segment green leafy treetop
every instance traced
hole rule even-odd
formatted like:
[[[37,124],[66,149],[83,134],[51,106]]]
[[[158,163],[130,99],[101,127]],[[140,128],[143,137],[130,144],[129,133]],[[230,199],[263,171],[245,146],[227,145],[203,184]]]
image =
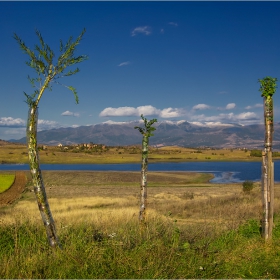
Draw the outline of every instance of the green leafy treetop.
[[[277,78],[267,77],[266,77],[262,79],[257,80],[261,83],[259,91],[263,92],[261,96],[267,98],[269,100],[271,99],[273,95],[276,91],[277,86],[276,81],[277,83]]]
[[[155,135],[151,133],[155,130],[156,130],[156,128],[151,126],[156,122],[157,122],[157,119],[153,119],[149,121],[147,121],[146,117],[145,119],[142,113],[141,116],[141,117],[144,122],[144,126],[145,126],[144,128],[135,126],[134,128],[139,130],[140,133],[144,136],[149,137]]]
[[[41,97],[45,89],[52,89],[51,83],[54,82],[58,83],[57,80],[65,76],[70,76],[79,72],[79,68],[72,70],[64,71],[68,67],[81,62],[89,58],[85,55],[75,57],[74,52],[77,46],[81,40],[86,30],[84,29],[75,41],[73,41],[73,37],[71,36],[64,46],[60,39],[60,55],[57,60],[55,65],[53,61],[55,56],[54,53],[48,45],[44,41],[39,31],[36,30],[36,35],[38,36],[40,43],[39,45],[35,45],[35,51],[30,50],[20,38],[14,33],[14,38],[18,43],[20,47],[29,57],[29,61],[26,62],[26,64],[35,70],[37,74],[37,78],[30,78],[28,75],[28,78],[33,88],[37,88],[33,94],[29,95],[24,92],[25,96],[26,96],[29,107],[37,107]],[[64,86],[73,92],[75,99],[76,103],[78,103],[78,97],[77,92],[75,88],[71,86]]]

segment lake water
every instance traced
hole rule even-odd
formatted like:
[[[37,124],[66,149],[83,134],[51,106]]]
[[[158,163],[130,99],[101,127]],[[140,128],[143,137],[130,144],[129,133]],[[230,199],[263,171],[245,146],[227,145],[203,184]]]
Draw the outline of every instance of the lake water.
[[[242,182],[246,180],[257,181],[261,180],[261,162],[184,162],[174,163],[168,162],[170,163],[149,163],[148,167],[148,171],[186,171],[206,173],[212,173],[216,177],[210,182],[217,183],[221,183]],[[41,170],[57,170],[90,171],[141,171],[141,164],[40,164]],[[29,170],[29,164],[0,164],[0,170]],[[280,161],[275,161],[274,164],[275,181],[280,182],[280,165]]]

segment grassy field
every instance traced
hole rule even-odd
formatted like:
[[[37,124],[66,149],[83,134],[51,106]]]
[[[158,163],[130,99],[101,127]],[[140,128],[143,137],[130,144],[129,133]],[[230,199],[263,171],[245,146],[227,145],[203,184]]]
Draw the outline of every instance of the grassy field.
[[[40,159],[41,163],[73,163],[77,164],[82,163],[132,163],[141,161],[141,151],[140,146],[114,147],[109,147],[103,148],[101,144],[100,147],[95,148],[79,147],[74,146],[60,147],[50,146],[46,147],[40,146]],[[150,147],[149,154],[149,162],[166,162],[195,161],[260,161],[260,158],[256,157],[250,157],[250,150],[228,149],[193,149],[173,146],[175,147],[168,147],[158,148]],[[27,149],[25,145],[20,145],[10,144],[0,147],[0,158],[2,163],[28,163]]]
[[[1,193],[7,190],[13,183],[15,179],[15,174],[2,174],[1,172],[0,177],[0,193]]]
[[[12,206],[0,208],[0,278],[38,278],[93,279],[102,278],[112,279],[197,278],[280,278],[279,260],[280,241],[280,184],[275,185],[275,225],[273,240],[265,245],[260,235],[261,201],[260,184],[255,182],[254,189],[249,193],[243,193],[241,184],[209,184],[210,175],[182,172],[148,172],[148,198],[147,223],[141,227],[138,222],[140,183],[140,172],[91,172],[45,171],[43,174],[50,206],[56,223],[63,250],[53,250],[49,248],[32,188],[30,183],[21,200]]]

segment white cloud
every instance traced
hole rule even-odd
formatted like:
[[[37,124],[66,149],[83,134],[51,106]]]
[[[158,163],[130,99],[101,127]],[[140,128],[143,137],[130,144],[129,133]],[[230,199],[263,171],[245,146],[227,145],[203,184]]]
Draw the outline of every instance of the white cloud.
[[[236,106],[236,104],[234,103],[229,103],[224,107],[217,107],[218,110],[230,110],[235,108]]]
[[[79,113],[75,113],[67,110],[67,111],[64,112],[60,115],[65,116],[70,116],[79,117]]]
[[[142,115],[140,114],[147,115],[158,115],[160,114],[160,110],[150,105],[146,105],[144,106],[140,106],[136,108],[138,113],[136,114],[138,115]]]
[[[263,106],[263,104],[256,104],[254,105],[245,107],[245,109],[249,110],[255,108],[262,108]]]
[[[6,117],[2,117],[1,119],[0,117],[0,127],[23,127],[27,124],[26,123],[23,119],[19,118]]]
[[[256,113],[252,112],[243,112],[245,113],[241,113],[237,115],[236,114],[236,119],[239,120],[254,120],[258,119],[258,115],[257,117]]]
[[[61,125],[55,121],[52,121],[40,119],[38,121],[38,131],[43,130],[45,130],[57,128],[61,127]]]
[[[145,116],[155,116],[159,118],[165,119],[172,118],[184,117],[185,120],[198,123],[201,123],[214,126],[214,125],[231,124],[236,123],[242,125],[262,123],[262,119],[260,115],[254,112],[244,112],[236,114],[232,112],[226,113],[222,113],[213,115],[205,114],[195,114],[201,110],[211,109],[211,106],[204,104],[197,104],[191,109],[193,110],[188,111],[183,108],[173,108],[171,107],[167,108],[159,109],[151,105],[148,105],[136,107],[119,107],[115,108],[111,107],[108,107],[101,111],[99,115],[101,117],[129,117],[134,116],[138,117],[142,114]],[[229,103],[224,108],[231,109],[236,107],[235,103]]]
[[[129,65],[130,63],[130,61],[126,61],[128,62],[123,62],[118,65],[119,67]]]
[[[227,104],[225,109],[228,110],[234,109],[236,106],[236,104],[234,103],[231,103]]]
[[[136,108],[132,107],[121,107],[115,108],[109,107],[104,109],[99,115],[99,116],[103,117],[116,116],[114,117],[123,116],[140,116],[141,114],[146,115],[155,115],[159,114],[159,110],[154,107],[150,105],[145,105],[147,106],[140,106]]]
[[[26,136],[26,123],[27,122],[22,119],[18,118],[7,117],[4,117],[0,118],[0,132],[2,136],[0,138],[8,140],[12,138],[18,139],[22,137]],[[41,119],[39,119],[38,122],[37,130],[40,131],[44,130],[55,129],[64,127],[68,127],[69,126],[62,125],[56,121],[47,120]],[[77,127],[80,125],[76,125],[74,124],[70,127]]]
[[[219,126],[222,127],[226,126],[226,127],[230,125],[230,126],[234,126],[233,125],[221,123],[222,122],[192,122],[190,123],[198,126],[209,127],[215,127]]]
[[[234,113],[233,113],[214,115],[216,116],[205,116],[204,114],[198,115],[192,115],[191,120],[198,122],[212,122],[231,123],[247,124],[254,123],[260,123],[260,119],[256,113],[252,112],[246,112],[235,115]]]
[[[161,34],[164,34],[164,30],[163,27],[160,31]]]
[[[63,116],[72,116],[73,114],[73,113],[69,111],[66,111],[61,114]]]
[[[21,127],[19,128],[10,128],[4,131],[3,134],[5,135],[9,135],[11,139],[12,136],[13,138],[13,135],[17,135],[16,136],[20,135],[22,137],[26,136],[26,129],[25,127]]]
[[[138,27],[133,30],[131,34],[131,36],[136,36],[138,34],[150,35],[151,33],[151,28],[148,26],[144,26],[142,27]]]
[[[116,116],[114,117],[121,116],[129,116],[136,115],[137,110],[133,107],[120,107],[116,108],[108,107],[109,108],[105,108],[99,115],[99,116],[103,117]]]
[[[22,138],[26,136],[26,127],[0,127],[0,138],[4,140],[18,139]]]
[[[167,109],[163,109],[160,114],[160,117],[165,118],[169,118],[178,117],[184,115],[184,113],[185,113],[183,109],[173,108],[165,108]]]
[[[172,25],[177,27],[179,25],[177,23],[173,22],[169,22],[169,25]]]
[[[128,123],[126,122],[117,122],[110,120],[106,121],[101,123],[106,124],[112,125],[110,124],[122,125]]]
[[[109,107],[104,109],[99,115],[101,117],[111,117],[132,116],[140,116],[142,113],[144,116],[153,115],[159,116],[163,118],[171,118],[181,116],[185,113],[183,109],[173,108],[166,108],[162,110],[156,108],[150,105],[146,105],[144,106],[140,106],[136,108],[132,107],[121,107],[115,108]]]
[[[209,105],[203,104],[198,104],[192,107],[194,108],[191,109],[196,110],[203,110],[208,109],[211,107]]]

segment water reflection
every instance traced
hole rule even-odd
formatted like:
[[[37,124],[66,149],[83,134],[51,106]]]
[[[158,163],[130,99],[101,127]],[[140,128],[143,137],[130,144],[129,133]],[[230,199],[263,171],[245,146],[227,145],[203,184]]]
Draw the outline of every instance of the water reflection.
[[[213,173],[215,177],[211,180],[209,181],[212,183],[232,183],[243,182],[240,179],[235,177],[236,175],[237,177],[239,172],[213,172]]]
[[[172,162],[166,163],[150,163],[148,167],[148,172],[157,171],[180,171],[189,172],[212,173],[215,177],[210,181],[213,183],[230,183],[243,182],[247,180],[252,181],[260,181],[261,177],[261,162],[178,162],[180,163]],[[41,170],[57,170],[98,171],[141,171],[141,164],[131,163],[133,164],[41,164]],[[0,164],[0,170],[29,170],[29,165],[25,164],[18,165],[14,164]],[[280,182],[280,165],[280,161],[274,161],[274,174],[275,182]]]

